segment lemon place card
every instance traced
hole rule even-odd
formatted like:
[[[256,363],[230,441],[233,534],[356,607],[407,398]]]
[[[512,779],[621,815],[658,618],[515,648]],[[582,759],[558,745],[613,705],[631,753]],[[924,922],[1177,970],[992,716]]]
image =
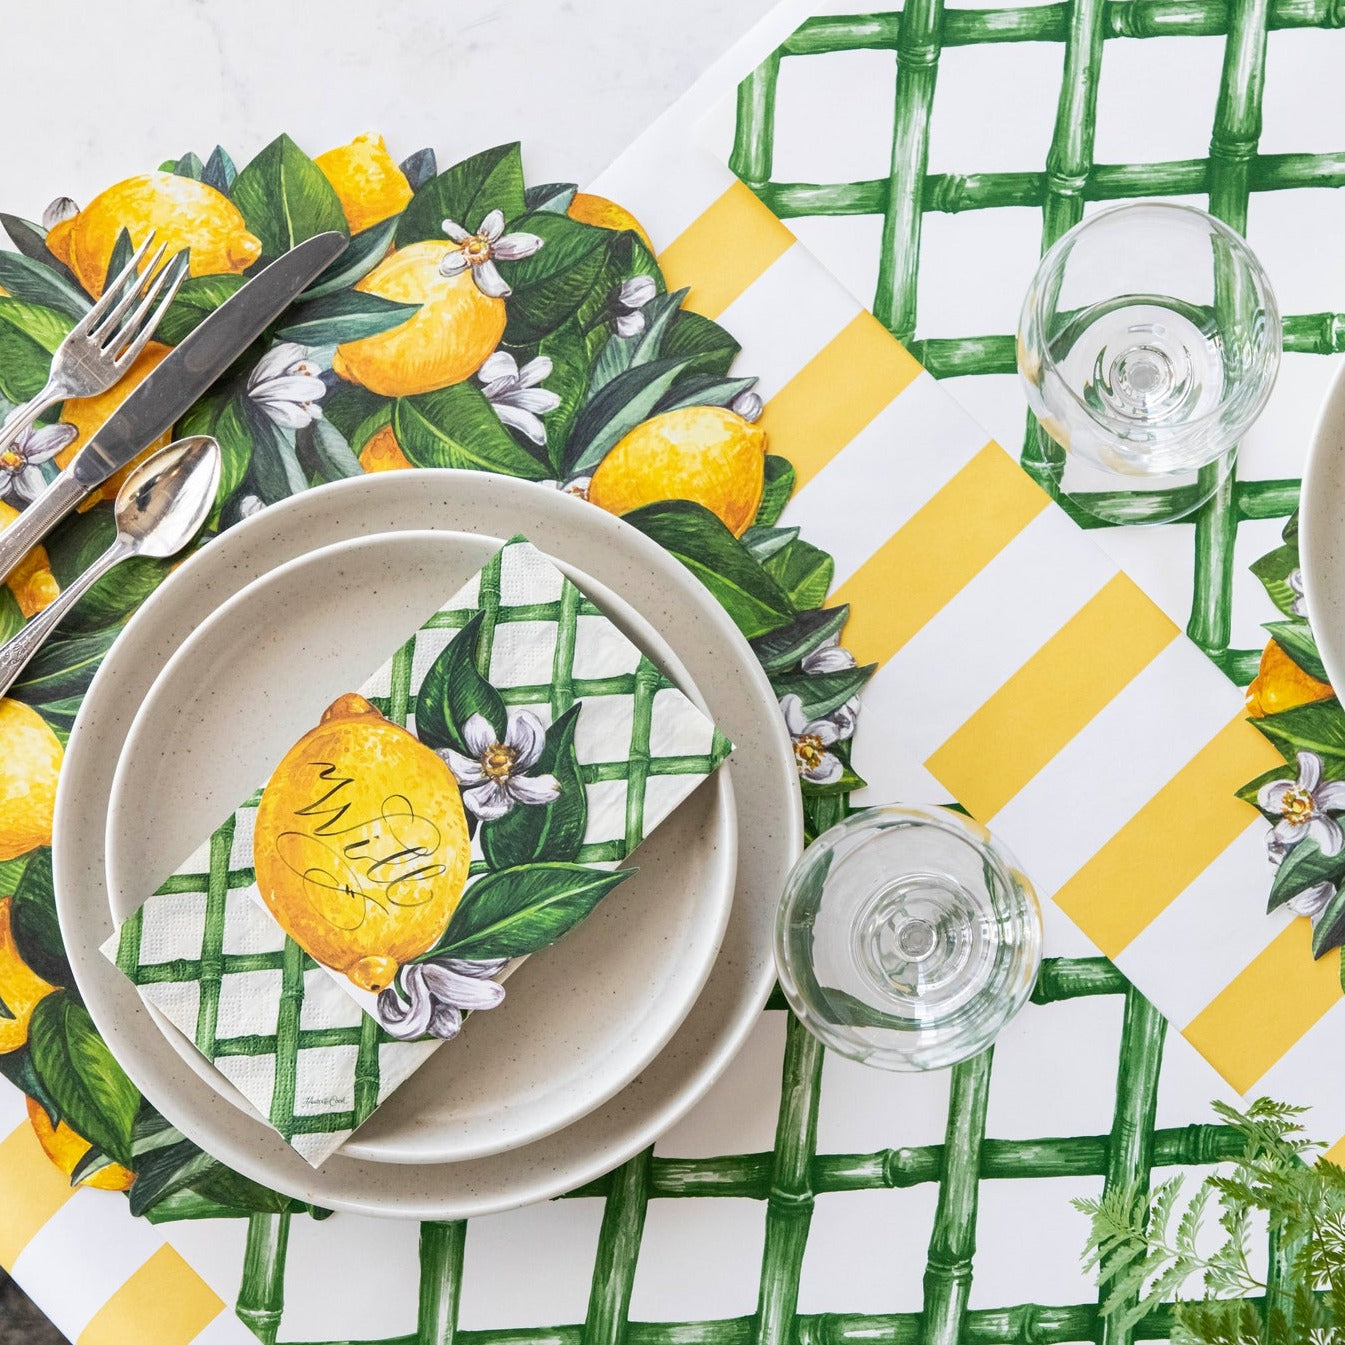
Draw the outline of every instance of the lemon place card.
[[[523,959],[557,941],[632,871],[618,866],[725,757],[732,746],[707,718],[552,562],[523,539],[514,539],[356,691],[339,697],[281,760],[264,786],[242,804],[123,925],[102,950],[273,1127],[317,1165],[473,1014],[494,1009],[506,998],[505,979]]]

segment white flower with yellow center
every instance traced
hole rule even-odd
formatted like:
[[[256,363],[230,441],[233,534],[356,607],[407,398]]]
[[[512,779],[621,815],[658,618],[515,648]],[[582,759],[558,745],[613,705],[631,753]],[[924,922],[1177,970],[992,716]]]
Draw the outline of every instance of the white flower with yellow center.
[[[58,424],[26,428],[13,442],[0,451],[0,498],[20,509],[40,495],[47,484],[39,466],[50,460],[73,440],[79,431],[74,425]]]
[[[455,221],[446,218],[442,223],[443,231],[459,248],[444,257],[439,266],[440,275],[451,277],[469,269],[477,288],[486,296],[498,298],[506,297],[513,292],[497,269],[495,262],[520,260],[536,253],[545,243],[538,235],[524,232],[504,233],[504,215],[498,208],[486,214],[476,233],[470,233]]]
[[[468,756],[449,748],[437,753],[445,760],[463,790],[463,804],[482,821],[494,820],[507,814],[518,804],[529,806],[547,804],[559,797],[561,787],[553,774],[531,775],[526,774],[538,762],[545,742],[545,730],[537,716],[528,710],[511,707],[507,712],[507,729],[502,743],[489,723],[481,714],[471,715],[461,729]]]
[[[450,1041],[460,1031],[464,1013],[484,1011],[498,1006],[504,999],[506,989],[492,978],[505,967],[507,959],[467,960],[442,957],[405,965],[399,971],[395,985],[380,992],[377,999],[377,1018],[391,1036],[403,1040],[411,1040],[427,1035]]]
[[[538,356],[519,367],[514,356],[506,351],[498,350],[486,360],[478,374],[483,394],[502,423],[520,432],[535,445],[544,446],[547,440],[546,429],[540,418],[560,405],[559,395],[538,385],[552,373],[553,363],[549,357]]]
[[[258,362],[247,380],[247,395],[273,423],[283,428],[300,429],[323,417],[318,403],[327,390],[317,364],[312,361],[309,350],[298,343],[284,342],[274,347]]]
[[[1335,856],[1345,845],[1345,835],[1339,822],[1332,814],[1345,810],[1345,781],[1321,782],[1323,763],[1319,755],[1308,750],[1297,753],[1298,779],[1277,779],[1262,786],[1258,793],[1258,804],[1265,812],[1279,815],[1267,840],[1272,860],[1281,858],[1303,839],[1312,838],[1324,856]]]
[[[781,699],[780,708],[792,740],[797,770],[801,779],[817,785],[829,785],[840,779],[844,770],[842,760],[827,749],[854,734],[855,720],[843,706],[829,715],[809,721],[804,713],[801,698],[792,692]]]

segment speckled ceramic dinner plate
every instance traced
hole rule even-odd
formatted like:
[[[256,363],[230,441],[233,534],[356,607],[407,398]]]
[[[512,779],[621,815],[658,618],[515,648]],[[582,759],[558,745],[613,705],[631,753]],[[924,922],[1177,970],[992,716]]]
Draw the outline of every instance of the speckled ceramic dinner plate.
[[[690,1010],[714,963],[731,908],[736,866],[736,819],[730,775],[721,769],[672,813],[631,857],[636,872],[570,936],[516,970],[501,1008],[475,1017],[459,1039],[437,1051],[341,1148],[348,1155],[397,1164],[447,1162],[502,1152],[559,1130],[616,1094],[661,1050]],[[501,539],[454,532],[412,531],[352,539],[297,558],[248,585],[216,611],[170,658],[136,716],[115,775],[106,831],[108,886],[113,919],[120,925],[240,799],[246,797],[335,697],[357,685],[500,549]],[[573,581],[694,700],[701,699],[663,640],[620,599],[574,567],[565,567]],[[166,1021],[161,1026],[180,1055],[218,1095],[245,1106],[235,1088]],[[89,983],[94,995],[108,985],[100,976]]]
[[[146,603],[103,663],[69,740],[58,800],[53,853],[63,932],[79,977],[114,977],[130,996],[129,1015],[148,1016],[137,996],[97,950],[113,928],[102,845],[114,771],[136,710],[173,652],[219,607],[253,580],[306,553],[359,535],[432,528],[507,537],[522,531],[550,555],[594,577],[639,613],[673,650],[721,729],[737,744],[729,765],[735,793],[739,859],[732,912],[709,979],[682,1026],[646,1069],[607,1102],[557,1132],[501,1154],[452,1163],[395,1165],[338,1153],[314,1171],[277,1135],[216,1100],[198,1137],[207,1149],[246,1174],[318,1205],[414,1218],[461,1218],[548,1198],[609,1170],[647,1145],[688,1111],[721,1073],[752,1029],[773,982],[771,934],[775,904],[803,838],[796,775],[771,688],[745,641],[713,598],[672,557],[623,522],[557,491],[491,475],[421,471],[363,477],[306,492],[239,525],[191,559]],[[133,1030],[130,1022],[95,1013],[114,1050],[137,1081],[155,1080],[151,1098],[175,1124],[185,1119],[204,1084],[158,1031]]]

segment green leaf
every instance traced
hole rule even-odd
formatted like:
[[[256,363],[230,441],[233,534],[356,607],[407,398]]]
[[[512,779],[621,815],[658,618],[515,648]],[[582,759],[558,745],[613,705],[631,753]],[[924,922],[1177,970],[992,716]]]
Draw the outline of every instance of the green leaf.
[[[327,393],[322,402],[323,414],[353,445],[357,444],[357,429],[377,413],[385,414],[384,424],[391,421],[392,401],[353,383],[340,381]]]
[[[13,893],[11,905],[11,925],[16,947],[23,962],[48,983],[59,986],[74,986],[74,977],[66,956],[55,901],[50,848],[44,848],[33,852]]]
[[[23,613],[11,589],[0,584],[0,644],[11,638],[26,624]]]
[[[16,1015],[0,998],[0,1021],[15,1021]]]
[[[293,431],[277,425],[259,410],[249,410],[245,402],[245,414],[252,442],[252,478],[262,502],[271,503],[302,493],[309,485],[298,459]]]
[[[753,650],[765,670],[770,673],[782,672],[797,665],[804,657],[839,635],[849,615],[849,604],[827,609],[811,609],[803,612],[791,623],[752,641]]]
[[[1268,623],[1264,627],[1280,647],[1298,667],[1315,679],[1326,682],[1328,677],[1314,637],[1307,621],[1301,617],[1288,621]]]
[[[631,338],[633,345],[630,361],[631,366],[650,363],[664,356],[663,348],[666,336],[677,316],[681,304],[689,292],[687,287],[674,292],[666,292],[650,300],[641,311],[645,323],[644,330]]]
[[[274,259],[309,237],[328,231],[349,232],[338,196],[318,166],[284,133],[262,150],[236,177],[230,197],[241,212],[248,229],[261,241],[264,259]]]
[[[1287,762],[1293,762],[1299,750],[1313,751],[1322,757],[1327,777],[1335,779],[1345,778],[1345,714],[1338,699],[1331,698],[1289,709],[1280,713],[1251,720],[1254,726],[1281,751]]]
[[[499,692],[487,681],[478,669],[478,643],[485,613],[479,611],[454,638],[430,667],[417,695],[415,718],[417,737],[433,750],[452,748],[465,754],[469,752],[461,730],[472,715],[480,714],[489,722],[499,741],[503,741],[507,726],[506,708]]]
[[[158,586],[170,571],[170,562],[135,556],[123,562],[98,581],[62,621],[62,628],[67,631],[89,631],[124,622]],[[115,541],[116,529],[113,507],[110,503],[102,503],[69,518],[46,542],[52,571],[62,590],[67,588]]]
[[[437,391],[397,400],[393,416],[394,434],[408,460],[418,467],[456,468],[494,472],[533,481],[546,480],[548,467],[516,441],[478,388],[466,382]]]
[[[18,253],[0,252],[0,286],[15,298],[32,303],[65,315],[77,321],[86,313],[91,305],[88,295],[50,266]]]
[[[1275,870],[1266,911],[1272,912],[1300,893],[1320,882],[1327,881],[1338,883],[1345,879],[1345,851],[1330,857],[1324,855],[1314,839],[1306,838],[1295,845]]]
[[[1338,889],[1313,923],[1311,947],[1314,960],[1319,959],[1327,952],[1345,943],[1345,889]]]
[[[800,532],[799,527],[789,527],[785,528],[752,526],[740,538],[741,543],[756,560],[764,561],[798,537]]]
[[[522,957],[550,945],[583,920],[606,894],[631,875],[632,870],[602,871],[575,863],[539,863],[487,873],[468,888],[434,954],[476,960]]]
[[[819,607],[827,597],[834,571],[834,562],[829,555],[802,539],[796,539],[764,563],[764,568],[780,585],[795,606],[800,609]]]
[[[80,286],[73,274],[47,247],[47,231],[42,226],[11,214],[0,212],[0,225],[22,255],[54,271],[78,290]]]
[[[829,714],[858,694],[876,670],[877,664],[815,674],[796,673],[772,676],[772,686],[779,698],[792,694],[800,696],[803,712],[808,719],[817,719]]]
[[[344,290],[295,305],[288,311],[277,333],[278,338],[311,346],[331,345],[355,341],[387,331],[402,324],[419,312],[421,305],[395,302],[375,294],[352,290]]]
[[[318,418],[306,430],[299,432],[311,446],[325,482],[363,475],[363,470],[358,458],[343,434],[325,418]]]
[[[232,159],[222,146],[216,145],[204,167],[201,180],[227,196],[231,191],[238,172]]]
[[[218,526],[219,515],[223,505],[230,500],[245,478],[252,463],[253,449],[253,432],[244,392],[231,395],[208,397],[195,405],[179,424],[178,433],[183,437],[199,434],[211,435],[218,441],[221,451],[221,477],[210,527]]]
[[[684,362],[663,360],[629,369],[615,377],[590,398],[576,419],[567,448],[568,476],[590,472],[624,436],[650,416],[654,407],[687,367]]]
[[[551,183],[530,187],[525,190],[525,205],[528,211],[545,211],[558,214],[566,214],[577,192],[577,187],[573,184]]]
[[[1300,564],[1296,538],[1255,561],[1250,567],[1251,571],[1261,582],[1275,606],[1287,616],[1301,618],[1301,614],[1294,612],[1294,605],[1301,600],[1288,583],[1289,576]]]
[[[55,1101],[37,1073],[32,1061],[31,1051],[26,1044],[12,1051],[0,1054],[0,1076],[5,1078],[42,1107],[53,1127],[61,1121],[61,1113]]]
[[[730,378],[718,378],[710,375],[694,374],[680,380],[661,401],[656,409],[656,413],[692,406],[712,406],[730,408],[737,398],[754,387],[758,380],[754,377]]]
[[[519,143],[514,142],[488,149],[447,169],[421,187],[403,212],[397,225],[396,240],[398,247],[425,240],[442,241],[445,237],[442,226],[445,219],[452,220],[470,232],[476,232],[485,216],[495,209],[501,210],[508,221],[525,212],[524,185]]]
[[[564,456],[574,421],[583,403],[589,383],[590,368],[588,343],[577,319],[572,319],[542,339],[537,352],[552,361],[552,372],[543,382],[543,387],[560,397],[560,405],[543,417],[550,474],[558,479],[564,475]]]
[[[51,362],[51,355],[71,326],[70,320],[63,314],[16,299],[0,297],[0,394],[15,404],[31,399],[45,385]]]
[[[72,728],[79,701],[86,691],[100,663],[119,633],[119,627],[108,627],[87,633],[63,634],[59,632],[38,652],[8,694],[35,708],[55,727]]]
[[[796,477],[793,466],[781,456],[768,453],[765,458],[765,482],[762,499],[753,524],[759,526],[769,526],[777,523],[794,490]]]
[[[105,272],[103,293],[113,282],[129,265],[136,251],[128,229],[124,227],[118,232]]]
[[[156,334],[156,339],[170,345],[177,345],[203,321],[246,283],[244,276],[230,274],[190,276],[182,284],[160,322]]]
[[[526,258],[498,263],[501,274],[513,291],[507,302],[508,324],[504,340],[511,345],[527,345],[538,341],[574,315],[604,271],[611,236],[607,231],[572,220],[567,215],[543,212],[527,215],[510,223],[509,230],[535,234],[543,240],[543,247]]]
[[[28,1034],[34,1067],[61,1114],[74,1130],[125,1166],[132,1166],[132,1133],[141,1096],[102,1041],[86,1009],[64,989],[43,998],[34,1009]]]
[[[499,870],[543,860],[568,862],[577,859],[587,827],[586,789],[574,745],[575,728],[583,703],[577,702],[548,728],[542,754],[528,775],[554,775],[560,787],[560,795],[549,805],[518,806],[501,818],[482,823],[479,834],[484,856],[489,867]]]
[[[677,500],[645,506],[623,517],[681,561],[708,588],[749,640],[789,624],[796,614],[787,595],[763,567],[745,549],[717,517],[702,506],[691,501]]]
[[[176,175],[189,178],[195,181],[202,181],[204,166],[198,155],[189,151],[178,160],[171,171]]]
[[[354,235],[345,249],[316,279],[299,297],[305,301],[322,297],[351,287],[375,269],[388,253],[398,219],[392,217]]]
[[[402,161],[398,166],[406,178],[413,192],[417,191],[434,177],[437,170],[437,160],[434,148],[426,147],[414,152]]]
[[[696,313],[683,310],[673,325],[663,344],[663,355],[668,358],[686,358],[693,372],[722,378],[726,375],[741,347],[737,341],[715,322]]]

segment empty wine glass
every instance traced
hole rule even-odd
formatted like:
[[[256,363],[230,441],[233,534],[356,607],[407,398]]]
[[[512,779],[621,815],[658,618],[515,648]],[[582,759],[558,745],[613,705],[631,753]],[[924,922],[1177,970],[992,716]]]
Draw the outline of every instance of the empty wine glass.
[[[1112,522],[1168,520],[1188,513],[1209,497],[1232,466],[1238,441],[1265,407],[1278,369],[1282,335],[1277,303],[1264,270],[1244,240],[1220,221],[1191,206],[1155,202],[1122,206],[1091,215],[1059,239],[1042,258],[1027,293],[1019,325],[1016,355],[1029,402],[1044,430],[1066,450],[1061,490],[1088,511]]]
[[[925,1070],[950,1065],[982,1051],[1029,998],[1040,965],[1043,927],[1035,893],[1011,855],[978,822],[948,809],[891,804],[856,813],[822,834],[806,851],[789,876],[776,921],[776,960],[781,987],[796,1014],[826,1045],[851,1058],[892,1070]]]

